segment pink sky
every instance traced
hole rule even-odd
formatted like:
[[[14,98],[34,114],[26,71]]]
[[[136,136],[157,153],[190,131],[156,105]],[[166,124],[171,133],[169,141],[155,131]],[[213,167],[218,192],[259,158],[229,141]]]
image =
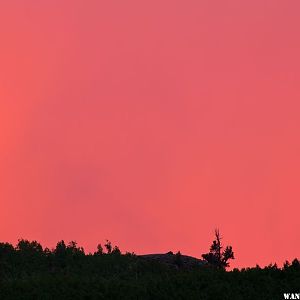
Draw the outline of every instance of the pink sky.
[[[232,245],[237,258],[233,266],[263,265],[299,257],[300,239],[299,199],[300,195],[300,54],[300,2],[295,0],[209,1],[194,0],[62,1],[11,0],[0,3],[0,239],[15,243],[19,237],[35,239],[52,248],[59,239],[74,240],[92,252],[106,237],[119,245],[121,249],[141,253],[178,251],[198,257],[209,249],[215,228],[219,227],[225,242]]]

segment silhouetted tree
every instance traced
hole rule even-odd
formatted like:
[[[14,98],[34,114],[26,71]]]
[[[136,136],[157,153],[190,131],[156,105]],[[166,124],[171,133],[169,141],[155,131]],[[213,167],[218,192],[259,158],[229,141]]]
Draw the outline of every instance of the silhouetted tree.
[[[111,254],[120,255],[121,255],[121,252],[118,246],[114,246],[111,252]]]
[[[292,262],[290,267],[293,269],[295,269],[300,270],[300,262],[296,257]]]
[[[8,243],[0,243],[0,258],[3,254],[3,256],[5,255],[9,255],[13,253],[14,253],[15,249],[14,249],[13,245],[12,245]]]
[[[76,255],[84,255],[84,249],[82,247],[78,247],[76,241],[72,241],[68,243],[67,250],[68,254],[73,255],[73,256]]]
[[[106,240],[106,244],[105,242],[104,247],[106,248],[107,252],[107,254],[111,254],[112,250],[112,245],[110,241],[108,240]]]
[[[57,256],[65,256],[66,254],[66,248],[67,248],[65,243],[63,239],[62,241],[58,242],[54,251],[54,254]]]
[[[97,245],[97,251],[93,254],[96,255],[103,255],[104,254],[102,245],[100,244]]]
[[[287,259],[284,263],[283,268],[285,270],[286,270],[290,267],[290,263]]]
[[[215,239],[212,244],[210,248],[210,252],[205,254],[202,254],[203,259],[209,263],[211,265],[221,269],[226,269],[224,268],[229,267],[229,262],[227,262],[231,259],[234,259],[234,254],[231,246],[227,246],[222,252],[223,246],[221,242],[221,237],[218,229],[216,229],[215,232]]]
[[[43,248],[42,248],[41,244],[40,244],[36,241],[29,241],[24,239],[20,239],[19,241],[18,239],[18,243],[16,247],[16,250],[26,254],[40,254],[43,252]]]

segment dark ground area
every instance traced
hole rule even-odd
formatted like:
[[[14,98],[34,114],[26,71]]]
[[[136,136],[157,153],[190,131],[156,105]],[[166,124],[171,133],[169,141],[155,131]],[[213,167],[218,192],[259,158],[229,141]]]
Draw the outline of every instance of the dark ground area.
[[[54,250],[44,249],[36,242],[30,242],[22,240],[16,247],[6,243],[0,243],[0,299],[71,299],[156,299],[214,299],[247,299],[251,300],[262,299],[284,299],[283,293],[300,292],[300,266],[299,261],[295,259],[292,263],[286,263],[282,269],[273,264],[263,268],[258,267],[239,270],[227,271],[213,267],[195,258],[178,254],[157,254],[142,256],[137,256],[131,253],[121,254],[117,246],[104,253],[100,246],[95,254],[85,254],[83,249],[77,246],[74,242],[66,245],[61,241]]]

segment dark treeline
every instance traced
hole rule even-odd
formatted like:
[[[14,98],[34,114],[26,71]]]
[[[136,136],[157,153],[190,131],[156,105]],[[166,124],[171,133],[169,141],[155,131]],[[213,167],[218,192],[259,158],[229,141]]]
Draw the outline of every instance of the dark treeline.
[[[232,249],[228,247],[221,253],[216,239],[212,245],[209,253],[203,255],[208,261],[204,265],[186,268],[182,267],[180,260],[180,251],[174,257],[174,265],[169,265],[156,261],[147,260],[133,253],[122,253],[118,247],[112,245],[108,240],[103,246],[99,244],[95,253],[85,253],[83,248],[78,246],[75,242],[66,243],[61,240],[54,249],[43,248],[37,241],[19,240],[18,244],[14,246],[8,243],[0,243],[0,299],[125,299],[231,299],[284,299],[284,293],[299,293],[300,287],[300,262],[296,259],[290,263],[286,262],[281,269],[275,263],[265,267],[248,268],[239,270],[226,271],[224,266],[228,266],[228,259],[233,257]],[[214,253],[220,258],[217,264],[212,263],[216,260]]]

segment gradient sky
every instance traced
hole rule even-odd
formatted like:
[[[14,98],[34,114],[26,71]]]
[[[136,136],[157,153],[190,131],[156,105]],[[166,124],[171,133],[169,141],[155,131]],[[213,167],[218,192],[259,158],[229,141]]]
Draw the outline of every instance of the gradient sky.
[[[219,227],[225,242],[232,245],[237,258],[233,266],[263,265],[299,257],[300,229],[300,155],[300,2],[296,0],[218,0],[214,1],[188,0],[109,0],[21,1],[1,1],[0,9],[0,239],[15,243],[20,238],[35,239],[52,248],[59,239],[74,240],[91,252],[106,238],[119,245],[121,249],[141,253],[178,251],[198,257],[209,248],[215,228]]]

